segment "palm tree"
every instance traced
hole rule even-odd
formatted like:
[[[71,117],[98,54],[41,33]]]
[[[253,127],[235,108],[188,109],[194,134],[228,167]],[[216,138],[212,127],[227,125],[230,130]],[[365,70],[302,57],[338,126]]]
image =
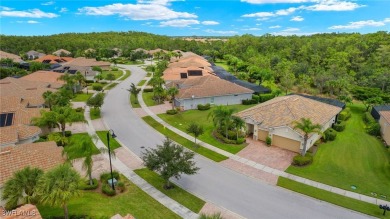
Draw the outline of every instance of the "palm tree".
[[[232,118],[232,114],[233,114],[235,110],[234,109],[225,107],[226,106],[219,105],[208,115],[209,117],[211,116],[213,120],[215,126],[219,129],[225,128],[225,136],[227,139],[228,135],[228,131],[230,124],[231,126]]]
[[[86,85],[85,80],[85,78],[78,70],[77,73],[73,76],[75,81],[77,81],[79,85],[81,88],[81,89]]]
[[[301,155],[304,156],[305,156],[307,148],[307,142],[310,133],[315,133],[322,134],[321,132],[321,128],[322,128],[320,124],[313,124],[311,120],[309,119],[303,118],[302,117],[300,121],[295,121],[293,122],[294,126],[294,129],[298,129],[302,131],[304,134],[304,141],[303,150],[301,151]]]
[[[235,116],[232,116],[232,122],[236,129],[237,139],[238,141],[239,136],[239,132],[240,132],[242,128],[244,128],[246,124],[244,120],[239,117]]]
[[[4,188],[1,199],[6,201],[6,209],[11,209],[15,208],[18,204],[19,200],[23,199],[23,203],[35,203],[35,189],[37,185],[38,181],[43,174],[43,170],[36,168],[25,167],[25,168],[14,173],[12,177],[5,183]]]
[[[32,119],[32,123],[40,127],[45,126],[53,127],[54,126],[59,128],[64,136],[65,136],[65,131],[67,122],[70,126],[73,122],[85,122],[85,120],[83,114],[78,113],[72,108],[68,106],[63,107],[55,106],[52,111],[41,111],[41,117],[36,117]]]
[[[73,95],[74,95],[75,91],[75,86],[76,82],[75,77],[67,73],[66,73],[63,75],[58,79],[65,81],[66,83],[66,87],[71,90]]]
[[[68,211],[67,204],[71,199],[80,195],[80,191],[78,187],[80,179],[80,175],[67,163],[60,165],[44,174],[40,179],[37,187],[36,192],[42,204],[48,204],[52,206],[61,206],[64,210],[64,218],[68,219]]]
[[[138,102],[137,96],[140,91],[140,89],[138,89],[134,83],[131,83],[130,89],[126,89],[134,96],[135,102],[136,105]]]
[[[167,92],[168,95],[171,96],[172,106],[172,111],[174,108],[174,103],[175,97],[179,92],[178,88],[174,86],[172,87],[170,87]]]
[[[42,94],[42,95],[45,101],[45,105],[49,107],[50,111],[52,110],[52,106],[54,105],[57,98],[56,97],[56,93],[54,93],[51,91],[47,91]]]

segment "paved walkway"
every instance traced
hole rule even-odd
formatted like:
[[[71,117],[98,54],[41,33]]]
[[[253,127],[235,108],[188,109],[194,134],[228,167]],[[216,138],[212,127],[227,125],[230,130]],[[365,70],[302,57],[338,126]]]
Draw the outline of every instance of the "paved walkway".
[[[112,163],[115,168],[145,192],[153,198],[172,211],[178,215],[184,218],[194,219],[199,217],[199,215],[193,212],[187,208],[181,205],[177,202],[164,194],[158,190],[148,183],[143,179],[136,174],[125,164],[119,159],[112,159]],[[87,131],[90,136],[96,135],[96,132],[91,121],[89,113],[90,109],[87,106],[84,113],[86,121],[88,122]],[[99,138],[94,144],[99,148],[107,148]],[[107,156],[105,156],[106,161],[108,162]]]
[[[204,142],[198,139],[197,143],[202,146],[227,157],[233,160],[253,168],[272,174],[276,176],[281,176],[301,183],[334,193],[373,204],[379,205],[380,204],[384,205],[385,204],[390,205],[389,201],[382,200],[357,193],[345,190],[331,186],[311,180],[298,176],[287,173],[278,169],[273,168],[265,165],[239,156],[228,152]],[[194,140],[192,136],[172,126],[163,120],[151,111],[146,105],[142,97],[142,89],[138,96],[138,100],[141,106],[147,114],[165,127],[185,138],[191,141]],[[144,88],[148,81],[148,79],[142,88]]]

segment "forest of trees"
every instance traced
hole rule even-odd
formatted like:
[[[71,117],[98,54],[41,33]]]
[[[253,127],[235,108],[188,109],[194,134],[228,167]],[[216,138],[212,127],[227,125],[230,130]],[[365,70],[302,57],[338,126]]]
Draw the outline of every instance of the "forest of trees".
[[[117,47],[127,55],[129,51],[137,48],[175,50],[189,51],[210,56],[215,61],[226,61],[232,73],[236,74],[239,78],[256,83],[276,84],[284,91],[289,91],[293,89],[310,94],[326,94],[331,96],[346,97],[352,95],[357,99],[363,100],[380,96],[384,102],[390,102],[390,33],[381,31],[376,33],[364,34],[355,33],[349,34],[319,34],[308,36],[274,36],[269,34],[261,36],[246,35],[230,37],[227,42],[219,41],[202,42],[198,41],[192,41],[140,32],[71,33],[53,35],[49,36],[9,36],[1,35],[0,48],[4,51],[16,54],[20,54],[32,50],[38,50],[49,54],[58,49],[62,48],[70,51],[75,57],[84,55],[85,50],[91,48],[95,49],[99,56],[112,55],[108,52]]]

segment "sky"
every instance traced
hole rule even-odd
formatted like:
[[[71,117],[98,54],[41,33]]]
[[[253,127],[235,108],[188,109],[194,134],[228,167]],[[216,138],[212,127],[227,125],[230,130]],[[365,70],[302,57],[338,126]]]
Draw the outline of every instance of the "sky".
[[[319,33],[348,32],[370,33],[380,31],[390,31],[390,0],[214,0],[210,1],[204,0],[58,0],[39,1],[35,0],[1,0],[0,5],[0,33],[7,35],[47,35],[72,32],[139,31],[170,36],[229,36],[246,34],[259,35],[269,34],[278,35],[309,35]]]

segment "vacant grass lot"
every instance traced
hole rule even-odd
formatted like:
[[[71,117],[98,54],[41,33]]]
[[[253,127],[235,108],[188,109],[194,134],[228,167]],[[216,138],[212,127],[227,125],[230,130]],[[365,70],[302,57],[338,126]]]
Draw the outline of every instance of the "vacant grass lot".
[[[85,102],[93,95],[91,94],[82,93],[80,94],[76,94],[75,97],[71,100],[74,102]]]
[[[102,74],[103,79],[106,79],[107,75],[107,74],[111,73],[114,74],[116,80],[117,79],[121,76],[122,76],[123,72],[120,70],[116,71],[103,71]]]
[[[81,150],[80,146],[80,142],[85,141],[90,142],[88,143],[94,144],[91,138],[88,134],[89,133],[80,133],[76,134],[72,134],[69,138],[69,144],[64,147],[64,152],[73,151],[74,154],[71,156],[69,156],[69,159],[74,159],[84,157],[84,151]],[[95,145],[94,150],[94,154],[99,154],[100,152]]]
[[[109,131],[96,131],[96,132],[98,136],[104,144],[108,147],[107,140],[107,132]],[[120,147],[122,146],[115,140],[117,139],[115,139],[110,136],[110,146],[111,150],[114,150]]]
[[[335,141],[320,145],[313,162],[310,166],[304,167],[298,167],[290,166],[287,170],[287,172],[340,188],[360,193],[366,195],[376,197],[371,194],[373,192],[377,194],[377,198],[384,198],[380,195],[385,195],[389,201],[390,197],[390,151],[384,147],[380,140],[367,134],[364,129],[364,123],[362,120],[362,115],[364,111],[364,106],[360,105],[353,105],[351,108],[352,116],[347,122],[346,129],[342,132],[338,134]],[[352,185],[358,186],[356,190],[351,189]]]
[[[195,122],[201,125],[204,130],[204,134],[199,137],[199,139],[205,142],[224,150],[234,154],[238,153],[241,150],[245,147],[245,143],[238,145],[232,145],[223,143],[213,137],[212,132],[214,129],[214,127],[211,116],[209,119],[208,117],[209,113],[214,109],[210,108],[212,109],[204,111],[194,110],[190,110],[179,113],[175,115],[159,114],[158,116],[171,125],[183,131],[186,131],[186,129],[191,122]],[[237,113],[254,105],[230,105],[229,108],[234,108]]]
[[[172,189],[167,190],[163,188],[164,184],[164,180],[156,173],[146,168],[135,170],[133,171],[149,183],[154,187],[166,195],[192,211],[196,213],[197,213],[201,210],[205,203],[206,202],[199,198],[184,190],[175,184],[173,185],[176,186]]]
[[[310,186],[294,181],[283,177],[279,177],[277,185],[284,188],[313,197],[317,199],[321,200],[353,210],[377,217],[382,218],[390,218],[390,214],[387,214],[387,217],[382,216],[382,211],[377,205],[371,204],[358,200],[336,194],[323,190]]]
[[[126,179],[125,178],[126,191],[113,197],[109,197],[100,193],[93,191],[82,191],[82,196],[71,200],[68,205],[69,215],[86,215],[90,216],[82,218],[110,218],[118,213],[124,216],[130,213],[137,218],[163,219],[170,218],[180,218],[180,217],[155,200],[135,185]],[[63,209],[59,207],[53,207],[38,205],[38,209],[43,218],[56,217],[63,218]]]
[[[194,143],[191,141],[183,137],[164,127],[150,116],[146,116],[146,117],[141,118],[152,127],[158,131],[162,134],[168,137],[179,144],[193,151],[210,159],[216,162],[219,162],[227,159],[227,157],[208,149],[200,146],[198,147],[194,147]]]

